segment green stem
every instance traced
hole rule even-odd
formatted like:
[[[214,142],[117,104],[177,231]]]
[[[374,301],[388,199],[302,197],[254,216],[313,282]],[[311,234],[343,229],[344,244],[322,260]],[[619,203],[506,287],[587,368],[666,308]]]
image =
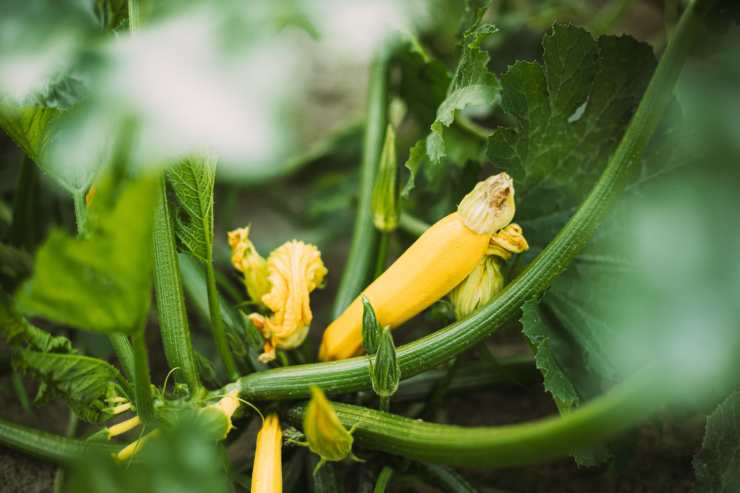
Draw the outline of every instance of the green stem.
[[[132,338],[134,353],[135,368],[134,388],[136,408],[137,414],[144,424],[151,422],[154,416],[154,411],[151,387],[151,381],[148,358],[148,353],[145,338],[146,333],[144,327],[131,337]]]
[[[87,218],[87,206],[85,200],[85,193],[80,191],[75,191],[73,194],[74,207],[75,213],[75,218],[78,235],[83,236],[86,234]]]
[[[131,32],[138,30],[147,18],[149,13],[149,4],[148,0],[128,0],[129,26]]]
[[[59,464],[69,464],[91,449],[109,453],[117,452],[121,446],[107,443],[90,442],[49,433],[16,424],[0,419],[0,443],[8,447],[24,452],[37,458]]]
[[[661,393],[659,372],[650,369],[639,373],[600,397],[567,414],[514,425],[487,427],[464,427],[431,423],[342,403],[332,403],[342,424],[355,430],[353,436],[357,442],[367,448],[419,460],[469,467],[506,467],[531,464],[569,455],[575,450],[594,445],[650,419],[653,413],[667,401],[667,393]],[[301,426],[305,403],[290,409],[286,415],[295,426]]]
[[[490,303],[470,316],[411,343],[399,347],[397,353],[402,375],[407,378],[434,367],[479,343],[507,321],[517,316],[525,302],[542,294],[549,285],[568,265],[573,258],[587,243],[617,195],[624,187],[624,178],[633,163],[637,161],[649,142],[673,95],[673,87],[691,46],[698,27],[692,3],[684,13],[672,41],[665,52],[637,109],[619,145],[592,190],[570,220],[540,254]],[[311,384],[319,386],[327,393],[342,393],[371,388],[367,357],[358,357],[339,361],[270,370],[244,377],[233,384],[246,400],[307,398]]]
[[[12,221],[8,234],[8,242],[12,245],[25,248],[31,251],[39,238],[37,233],[39,224],[34,220],[33,213],[35,202],[34,197],[38,192],[38,169],[29,157],[24,155],[13,200],[13,212]]]
[[[65,471],[62,467],[56,470],[53,486],[53,493],[61,493],[64,491],[65,475]],[[65,437],[73,437],[76,432],[79,421],[76,414],[70,409],[67,427],[65,431]]]
[[[391,233],[385,232],[380,233],[380,237],[378,245],[378,252],[376,256],[376,261],[373,278],[379,277],[385,270],[388,257]]]
[[[153,230],[154,268],[154,280],[155,296],[162,341],[166,358],[170,368],[178,368],[174,375],[177,381],[186,383],[194,394],[202,388],[192,347],[189,324],[176,248],[174,226],[167,198],[165,177],[161,176],[160,197],[155,213]]]
[[[477,493],[477,490],[473,487],[455,471],[441,465],[422,462],[418,462],[413,466],[420,471],[429,484],[439,489],[445,493]],[[497,489],[495,492],[500,493]]]
[[[119,333],[116,333],[108,335],[108,339],[124,372],[124,375],[130,380],[134,380],[134,358],[133,349],[127,336]]]
[[[429,224],[419,219],[414,216],[404,212],[400,215],[399,225],[401,229],[412,235],[417,236],[421,236],[430,226]]]
[[[380,411],[389,412],[390,408],[390,396],[379,396],[379,409]]]
[[[337,291],[333,308],[333,318],[339,316],[365,286],[372,269],[372,253],[376,242],[377,234],[372,218],[372,192],[387,125],[389,54],[386,48],[382,48],[371,63],[364,142],[359,189],[359,200],[352,241],[342,277]]]
[[[393,477],[394,471],[390,466],[384,466],[379,474],[372,493],[384,493],[388,487]]]
[[[218,289],[217,289],[215,273],[212,260],[206,263],[206,271],[207,291],[209,307],[213,336],[220,356],[230,379],[238,378],[239,373],[236,367],[235,362],[227,341],[224,324],[221,314]]]

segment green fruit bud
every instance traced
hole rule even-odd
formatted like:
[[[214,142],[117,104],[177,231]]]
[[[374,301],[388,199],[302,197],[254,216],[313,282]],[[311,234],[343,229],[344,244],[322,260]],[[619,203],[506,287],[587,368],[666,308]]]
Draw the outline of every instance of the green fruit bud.
[[[395,145],[395,134],[391,125],[387,127],[384,145],[381,153],[378,172],[373,190],[372,197],[373,220],[377,229],[384,232],[394,231],[398,225],[400,213],[399,192],[397,181],[397,159]]]

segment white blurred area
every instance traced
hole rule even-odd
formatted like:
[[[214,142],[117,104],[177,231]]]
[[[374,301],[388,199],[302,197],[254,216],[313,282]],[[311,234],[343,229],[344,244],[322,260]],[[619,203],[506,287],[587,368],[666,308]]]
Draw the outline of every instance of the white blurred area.
[[[85,71],[86,87],[78,104],[57,119],[42,158],[48,167],[78,175],[109,161],[124,123],[134,128],[129,158],[134,166],[166,166],[194,153],[214,153],[220,157],[221,171],[237,179],[242,175],[269,175],[269,170],[334,130],[359,119],[363,113],[368,61],[381,45],[403,34],[416,32],[425,18],[423,2],[339,0],[300,0],[291,3],[264,1],[252,2],[221,1],[193,3],[153,19],[132,35],[123,29],[109,35],[85,36],[74,22],[63,36],[39,36],[32,47],[5,42],[0,55],[0,97],[6,105],[47,104],[37,96],[71,67]],[[23,19],[15,19],[22,29]]]

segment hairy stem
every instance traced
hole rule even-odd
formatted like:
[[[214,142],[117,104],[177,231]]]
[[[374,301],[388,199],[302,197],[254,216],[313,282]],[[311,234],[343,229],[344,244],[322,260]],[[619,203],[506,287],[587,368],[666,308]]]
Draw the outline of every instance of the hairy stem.
[[[151,422],[154,416],[153,402],[151,388],[151,381],[148,358],[148,353],[145,338],[146,333],[144,327],[132,336],[134,354],[135,368],[134,389],[137,414],[144,424]]]
[[[190,331],[176,249],[174,227],[167,198],[165,177],[161,176],[160,197],[155,213],[153,232],[154,260],[154,280],[155,296],[161,336],[165,354],[169,367],[179,369],[175,374],[176,381],[187,383],[193,393],[202,388],[192,347]]]
[[[489,427],[464,427],[431,423],[348,404],[332,403],[343,426],[354,429],[355,440],[367,448],[419,460],[470,467],[506,467],[536,463],[567,455],[578,449],[596,444],[625,430],[649,419],[657,408],[664,404],[666,396],[658,390],[658,371],[644,370],[604,395],[565,415],[537,420],[521,424]],[[301,426],[306,404],[301,404],[290,409],[286,415],[294,425]]]
[[[389,55],[386,48],[382,48],[372,61],[368,91],[367,108],[359,190],[359,200],[352,241],[343,273],[334,302],[333,311],[334,319],[345,309],[365,286],[372,269],[372,253],[378,236],[372,220],[372,192],[384,139],[387,122]]]

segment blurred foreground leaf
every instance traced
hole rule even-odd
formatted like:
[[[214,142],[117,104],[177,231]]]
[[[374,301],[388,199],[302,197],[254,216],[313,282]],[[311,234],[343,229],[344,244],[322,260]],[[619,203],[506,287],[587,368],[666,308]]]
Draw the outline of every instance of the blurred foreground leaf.
[[[150,302],[152,259],[151,243],[153,211],[156,187],[156,180],[145,178],[131,183],[121,192],[115,205],[111,210],[91,210],[91,231],[87,238],[75,238],[60,230],[53,230],[36,255],[33,277],[23,285],[16,298],[19,309],[26,314],[40,316],[55,322],[90,331],[133,333],[140,328],[148,313]],[[95,202],[108,202],[112,200],[113,190],[106,188],[99,191]]]
[[[695,493],[729,493],[740,491],[740,391],[735,391],[707,417],[706,426],[706,431],[701,449],[694,458],[693,463],[696,477]]]

